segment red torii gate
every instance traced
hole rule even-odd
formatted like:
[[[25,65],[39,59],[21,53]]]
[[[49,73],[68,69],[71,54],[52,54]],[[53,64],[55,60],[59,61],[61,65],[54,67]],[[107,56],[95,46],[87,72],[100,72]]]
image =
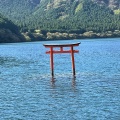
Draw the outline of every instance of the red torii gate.
[[[46,48],[50,48],[50,50],[45,52],[47,53],[45,54],[50,54],[50,60],[51,72],[52,78],[54,75],[54,67],[53,58],[53,54],[62,53],[71,53],[72,67],[74,77],[75,75],[75,68],[74,57],[74,53],[78,53],[79,51],[78,50],[74,50],[73,47],[78,46],[79,46],[80,43],[72,43],[70,44],[44,44],[44,45]],[[62,49],[65,47],[69,47],[70,49],[71,50],[66,50]],[[54,48],[59,48],[59,50],[54,50]]]

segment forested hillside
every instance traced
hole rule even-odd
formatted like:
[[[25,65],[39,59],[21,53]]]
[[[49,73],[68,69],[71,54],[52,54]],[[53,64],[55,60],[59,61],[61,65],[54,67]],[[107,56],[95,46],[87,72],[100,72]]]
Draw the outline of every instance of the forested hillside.
[[[20,42],[25,41],[25,39],[21,34],[19,31],[18,27],[10,21],[9,20],[5,18],[0,14],[0,43],[11,42]]]
[[[26,18],[33,12],[35,8],[40,2],[40,0],[0,0],[0,12],[5,16],[16,23],[19,23],[20,21],[24,21],[25,19]]]
[[[120,0],[4,0],[0,0],[0,12],[5,16],[11,20],[20,27],[22,33],[23,33],[27,40],[31,41],[32,40],[56,39],[68,39],[92,37],[92,38],[97,37],[120,37]]]

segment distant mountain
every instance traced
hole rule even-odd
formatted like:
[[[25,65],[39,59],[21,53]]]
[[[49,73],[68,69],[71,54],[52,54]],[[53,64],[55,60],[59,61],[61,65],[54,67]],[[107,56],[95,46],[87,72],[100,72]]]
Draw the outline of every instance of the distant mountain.
[[[0,14],[0,43],[1,43],[5,42],[3,43],[8,42],[18,42],[25,41],[25,39],[21,34],[17,26],[13,23],[7,19],[5,18]]]
[[[32,13],[37,5],[40,3],[40,0],[0,0],[0,12],[5,16],[15,22],[24,21],[24,19]]]
[[[111,36],[111,31],[112,33],[113,38],[115,36],[120,36],[118,33],[114,35],[113,33],[117,30],[119,31],[120,29],[120,0],[4,0],[0,0],[0,12],[6,17],[12,21],[20,27],[22,32],[25,33],[34,39],[35,39],[36,35],[38,39],[47,39],[50,31],[50,33],[55,33],[57,32],[71,34],[71,33],[79,35],[76,37],[79,38],[85,33],[90,31],[94,32],[91,34],[95,37],[102,36],[107,36],[102,34],[108,31],[110,37]],[[34,32],[37,30],[39,33]],[[33,33],[32,35],[30,34]]]
[[[80,4],[84,3],[82,2],[86,2],[86,3],[90,1],[95,3],[101,6],[105,6],[106,8],[108,7],[113,10],[119,10],[120,8],[120,0],[4,0],[0,0],[0,12],[15,22],[23,21],[31,16],[37,16],[55,18],[59,16],[61,19],[65,18],[70,14],[74,13],[76,9],[77,10],[80,9]],[[54,13],[54,14],[51,13],[55,12]]]
[[[120,7],[119,9],[120,4],[120,0],[41,0],[34,10],[23,25],[23,26],[27,25],[25,26],[29,29],[35,28],[33,29],[42,29],[47,30],[45,29],[52,30],[66,30],[75,30],[86,31],[90,30],[94,31],[104,31],[114,29],[120,29]],[[113,26],[113,28],[110,27]],[[96,25],[96,29],[95,27]]]

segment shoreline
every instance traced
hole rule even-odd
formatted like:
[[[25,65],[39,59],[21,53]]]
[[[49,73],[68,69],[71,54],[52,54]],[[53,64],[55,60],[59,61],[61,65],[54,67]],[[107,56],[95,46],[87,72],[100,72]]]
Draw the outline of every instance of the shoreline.
[[[73,41],[78,40],[82,41],[89,40],[97,40],[95,41],[102,39],[102,41],[109,39],[109,40],[112,39],[116,39],[120,40],[120,37],[113,37],[107,38],[109,37],[105,38],[89,38],[75,39],[65,39],[53,40],[55,39],[51,40],[46,40],[32,41],[28,41],[16,42],[12,42],[0,43],[0,45],[9,44],[13,44],[24,43],[28,43],[41,42],[51,42],[64,41]]]

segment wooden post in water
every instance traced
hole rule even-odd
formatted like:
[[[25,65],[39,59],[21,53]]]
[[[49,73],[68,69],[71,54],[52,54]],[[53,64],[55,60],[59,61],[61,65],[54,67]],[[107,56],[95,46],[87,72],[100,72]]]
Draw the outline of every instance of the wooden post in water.
[[[71,46],[71,54],[72,66],[73,76],[75,76],[75,68],[74,55],[73,46]]]
[[[51,75],[54,76],[54,69],[53,56],[53,47],[50,47],[50,59],[51,71]]]
[[[80,43],[75,43],[71,44],[45,44],[43,45],[47,48],[50,48],[50,50],[45,52],[47,53],[45,54],[50,54],[50,59],[51,73],[52,77],[54,77],[54,61],[53,63],[54,59],[54,54],[61,53],[71,53],[72,66],[73,76],[75,76],[75,66],[74,57],[74,53],[78,53],[79,51],[78,50],[74,50],[73,47],[78,46],[79,46]],[[62,49],[65,47],[69,47],[70,49],[71,50],[66,50]],[[54,48],[59,48],[59,50],[54,50]]]

